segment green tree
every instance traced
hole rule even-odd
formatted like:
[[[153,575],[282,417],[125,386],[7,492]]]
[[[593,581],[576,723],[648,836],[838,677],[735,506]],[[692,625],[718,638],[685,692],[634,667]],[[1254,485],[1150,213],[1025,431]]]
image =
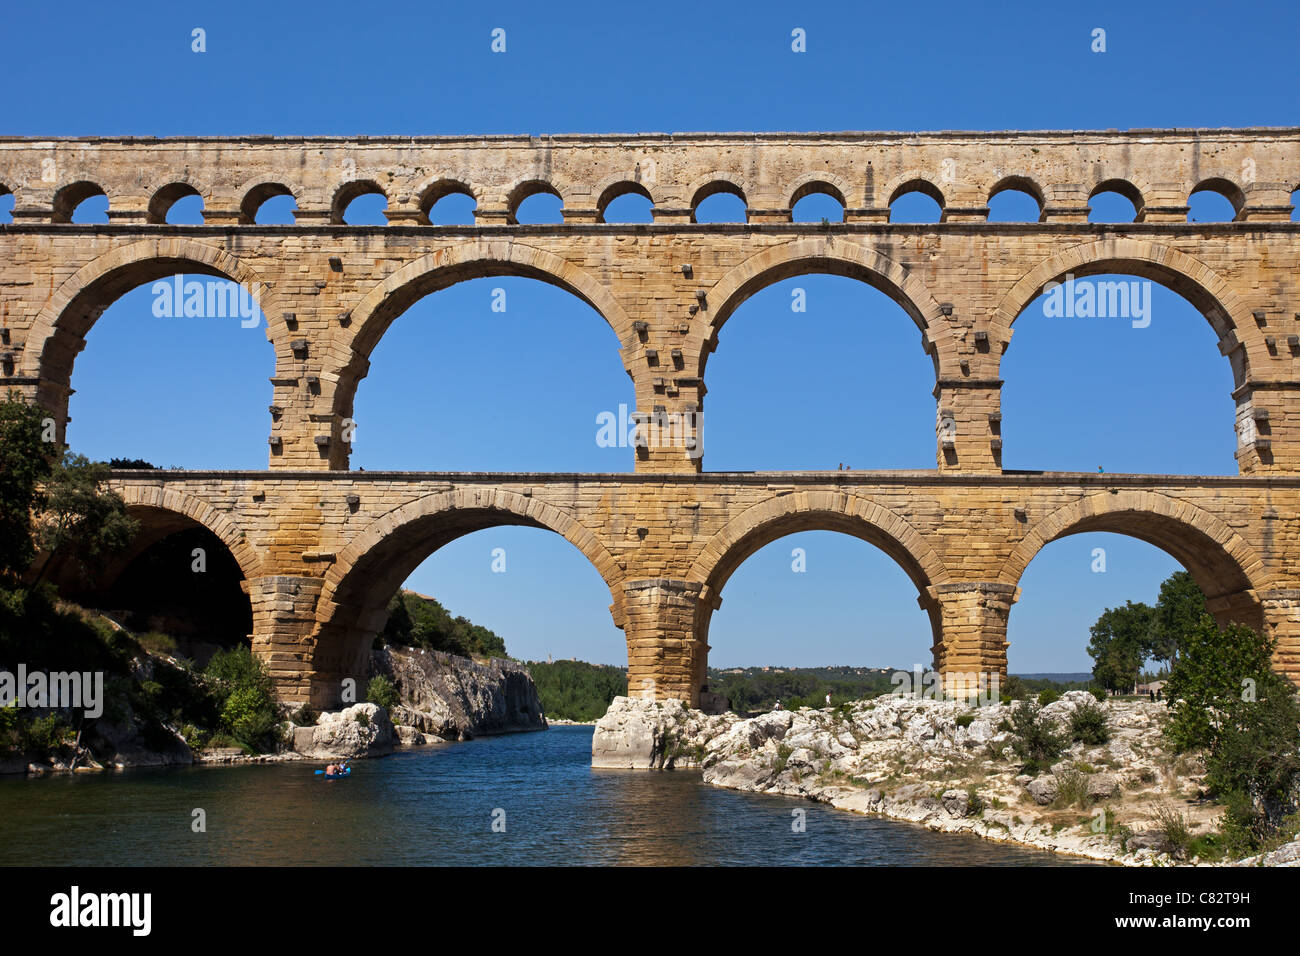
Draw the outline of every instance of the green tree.
[[[119,495],[104,488],[110,476],[110,468],[104,463],[92,462],[82,455],[68,453],[54,468],[47,483],[44,508],[38,522],[37,538],[40,546],[49,553],[36,580],[41,580],[55,555],[62,554],[71,557],[84,571],[95,571],[108,556],[125,549],[138,529],[138,524],[127,512],[125,503]]]
[[[1087,652],[1095,661],[1093,672],[1095,681],[1106,689],[1119,692],[1131,690],[1148,655],[1150,635],[1155,610],[1146,604],[1129,601],[1123,607],[1106,609],[1090,630],[1091,637]]]
[[[33,530],[33,515],[44,503],[43,484],[50,476],[57,453],[57,445],[41,440],[46,431],[43,421],[49,413],[37,406],[24,401],[12,390],[0,406],[0,583],[14,584],[30,567],[36,554]]]
[[[1173,713],[1164,733],[1177,750],[1206,748],[1206,785],[1225,805],[1223,829],[1229,843],[1241,852],[1257,848],[1296,810],[1300,773],[1300,706],[1291,682],[1271,669],[1276,640],[1243,625],[1231,624],[1220,630],[1206,614],[1184,641],[1166,687]]]
[[[1148,656],[1171,666],[1176,659],[1184,636],[1192,632],[1199,624],[1206,611],[1204,594],[1189,572],[1177,571],[1162,583],[1154,613],[1148,645]]]
[[[1243,694],[1258,699],[1261,688],[1270,687],[1276,677],[1271,667],[1274,641],[1243,625],[1233,623],[1221,629],[1206,614],[1184,638],[1179,656],[1163,692],[1170,702],[1171,716],[1165,732],[1173,746],[1180,751],[1211,747],[1216,735],[1216,721],[1225,708],[1242,700]]]

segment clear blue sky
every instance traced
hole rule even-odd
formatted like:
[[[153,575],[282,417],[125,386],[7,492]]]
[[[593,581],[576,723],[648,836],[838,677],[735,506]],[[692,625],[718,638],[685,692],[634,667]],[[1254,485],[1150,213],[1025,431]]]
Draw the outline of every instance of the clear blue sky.
[[[223,2],[195,4],[25,4],[5,12],[6,70],[18,92],[6,101],[3,132],[30,135],[563,133],[710,130],[966,129],[1293,125],[1300,121],[1292,54],[1300,13],[1293,4],[1200,4],[698,4],[283,4]],[[633,401],[613,334],[590,308],[565,293],[523,279],[469,281],[418,302],[381,341],[357,398],[354,468],[630,471],[630,452],[596,447],[596,414]],[[911,322],[881,294],[844,278],[808,277],[771,286],[746,303],[728,324],[708,368],[706,469],[934,467],[933,371]],[[1231,375],[1206,321],[1177,296],[1156,288],[1151,327],[1134,330],[1126,320],[1054,321],[1031,305],[1003,362],[1005,466],[1015,468],[1235,474]],[[272,355],[262,332],[214,322],[155,320],[147,288],[126,295],[101,318],[74,370],[70,444],[93,457],[141,456],[163,466],[265,468]],[[786,537],[753,556],[730,580],[710,632],[713,664],[906,665],[929,662],[930,627],[902,570],[868,544],[831,533]],[[469,535],[428,558],[408,584],[503,634],[513,654],[625,663],[625,644],[608,617],[608,591],[582,556],[559,537],[539,530],[506,528]],[[1012,671],[1088,670],[1087,629],[1104,607],[1154,597],[1160,581],[1179,566],[1160,550],[1118,535],[1081,535],[1051,544],[1028,568],[1010,628]],[[527,424],[539,388],[551,396],[547,430]],[[809,306],[791,335],[790,288],[805,288]],[[565,382],[542,373],[562,357],[586,372]],[[994,217],[1025,218],[1013,195],[1003,197]],[[490,311],[490,290],[501,285],[509,294],[506,314]],[[871,350],[836,348],[871,327]],[[490,52],[492,28],[507,29],[507,53]],[[491,573],[491,550],[506,548],[507,573]],[[206,30],[207,53],[191,53],[191,29]],[[1107,30],[1107,53],[1091,53],[1093,28]],[[790,51],[792,29],[807,31],[807,53]],[[792,548],[806,549],[807,572],[791,572]],[[1107,573],[1092,573],[1094,547],[1107,549]],[[383,221],[362,200],[352,221]],[[785,369],[775,388],[767,373],[778,355]],[[511,334],[545,322],[548,336]],[[1214,219],[1211,196],[1192,214]],[[194,221],[194,208],[177,208],[176,221]],[[554,214],[538,196],[533,216]],[[267,222],[292,213],[267,208]]]

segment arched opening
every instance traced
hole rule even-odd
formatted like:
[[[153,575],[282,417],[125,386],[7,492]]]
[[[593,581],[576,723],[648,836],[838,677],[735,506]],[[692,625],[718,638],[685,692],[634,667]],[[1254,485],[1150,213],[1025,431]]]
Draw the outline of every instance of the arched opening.
[[[895,189],[889,200],[889,222],[894,223],[927,224],[941,222],[945,203],[944,198],[939,189],[927,181],[918,179],[907,182]]]
[[[331,207],[331,223],[353,225],[387,225],[385,213],[388,203],[387,195],[379,185],[372,180],[350,182],[342,186],[336,192]]]
[[[738,186],[726,181],[716,181],[699,188],[692,200],[692,222],[709,224],[728,223],[747,223],[747,202],[743,192]]]
[[[1226,360],[1218,348],[1227,330],[1226,313],[1207,291],[1185,277],[1148,264],[1116,261],[1082,264],[1060,275],[1018,313],[1013,340],[1001,362],[1003,463],[1007,469],[1174,474],[1232,474],[1237,472],[1236,402],[1232,391],[1244,378],[1244,349],[1238,349]]]
[[[737,667],[847,665],[864,668],[909,668],[918,663],[929,669],[942,629],[938,606],[928,599],[927,588],[948,576],[932,550],[902,520],[867,500],[826,494],[823,500],[786,503],[784,512],[772,515],[769,506],[758,506],[736,517],[710,544],[705,553],[721,554],[712,567],[696,567],[691,577],[705,581],[696,616],[696,635],[701,647],[695,662],[700,689],[712,690],[712,679],[727,679],[726,673],[708,673]],[[901,538],[884,530],[883,524],[905,529]]]
[[[1161,583],[1176,571],[1185,569],[1205,595],[1207,610],[1222,625],[1234,621],[1260,630],[1264,625],[1262,610],[1252,593],[1254,585],[1243,569],[1259,565],[1251,550],[1227,525],[1191,504],[1145,491],[1100,492],[1044,516],[1030,514],[1031,529],[1007,563],[1002,580],[1019,585],[1021,594],[1008,619],[1008,657],[1010,673],[1091,671],[1092,663],[1086,652],[1090,629],[1105,607],[1120,607],[1130,600],[1154,605]]]
[[[1129,182],[1122,180],[1107,180],[1097,185],[1089,196],[1089,214],[1088,221],[1094,223],[1126,223],[1139,221],[1144,205],[1140,192]]]
[[[485,627],[504,640],[510,657],[523,661],[574,660],[626,668],[627,647],[624,635],[614,624],[609,612],[610,592],[595,567],[576,547],[551,530],[504,525],[471,532],[434,551],[411,572],[401,587],[436,598],[449,612]]]
[[[81,181],[64,186],[56,192],[53,201],[52,220],[56,223],[73,223],[84,224],[108,222],[108,199],[102,188],[96,183]]]
[[[1183,567],[1165,551],[1143,541],[1119,533],[1082,532],[1048,544],[1032,560],[1020,581],[1021,595],[1008,616],[1008,674],[1041,679],[1047,675],[1059,682],[1089,679],[1095,662],[1088,653],[1090,630],[1105,610],[1124,607],[1130,601],[1155,607],[1161,583]],[[1144,657],[1143,669],[1161,666]]]
[[[783,280],[771,275],[742,301],[717,334],[717,354],[709,357],[708,396],[703,406],[705,464],[711,471],[934,468],[935,367],[918,343],[915,322],[894,298],[869,284],[864,271],[827,269],[825,263],[809,264],[808,270]]]
[[[240,223],[265,225],[294,224],[297,205],[292,192],[287,186],[279,183],[264,183],[251,188],[241,203]]]
[[[482,275],[437,284],[437,290],[412,299],[370,353],[366,380],[358,389],[353,418],[357,424],[351,459],[352,468],[496,471],[610,472],[632,470],[636,450],[625,442],[627,429],[601,430],[601,415],[626,423],[636,407],[633,386],[620,358],[619,340],[597,310],[574,294],[533,276]]]
[[[473,225],[475,221],[474,213],[477,204],[471,189],[459,181],[443,179],[429,186],[422,192],[418,204],[425,219],[432,225]]]
[[[215,651],[248,644],[254,626],[244,570],[222,539],[196,519],[168,508],[133,504],[127,510],[140,526],[125,552],[115,557],[90,580],[66,561],[50,573],[64,597],[106,612],[135,634],[158,633],[172,639],[176,646],[169,651],[204,665]]]
[[[647,189],[638,182],[623,182],[608,187],[597,201],[599,222],[624,224],[653,223],[653,198]]]
[[[1245,205],[1245,196],[1241,189],[1235,184],[1225,179],[1213,178],[1201,182],[1194,188],[1189,196],[1187,221],[1198,223],[1231,222],[1237,220]]]
[[[146,216],[147,222],[156,224],[202,224],[202,216],[203,200],[198,190],[188,183],[178,182],[164,186],[157,190],[150,200]],[[197,223],[194,220],[197,209]]]
[[[1291,196],[1292,210],[1291,217],[1291,221],[1295,222],[1300,221],[1300,187],[1292,191]],[[0,214],[3,214],[3,199],[0,199]]]
[[[593,536],[560,511],[498,489],[495,506],[472,505],[475,489],[424,498],[391,512],[352,542],[327,576],[322,597],[334,611],[318,630],[314,656],[313,705],[330,706],[337,701],[343,677],[363,677],[376,639],[384,630],[392,599],[401,587],[435,598],[445,609],[501,636],[511,657],[538,660],[567,655],[590,661],[626,664],[626,643],[607,612],[613,597],[604,576],[615,564]]]
[[[516,187],[509,200],[510,223],[522,225],[543,224],[559,224],[563,222],[563,200],[559,193],[548,183],[541,181],[531,181]]]
[[[889,672],[932,668],[934,623],[918,603],[918,590],[901,566],[884,551],[851,534],[828,531],[792,532],[757,549],[743,561],[720,589],[721,606],[712,613],[708,628],[707,690],[725,697],[736,712],[770,710],[778,698],[784,706],[825,706],[824,693],[851,698],[870,696],[891,688]]]
[[[988,221],[1006,223],[1042,221],[1044,204],[1041,191],[1033,181],[1025,177],[1011,176],[1003,179],[990,190],[988,201],[989,212]]]
[[[843,222],[846,203],[842,193],[832,185],[821,182],[809,182],[800,187],[791,199],[791,216],[793,222],[817,223],[822,222]]]
[[[13,220],[13,211],[15,204],[15,197],[8,187],[0,182],[0,223],[11,223]]]
[[[133,544],[131,557],[103,594],[103,606],[122,615],[127,628],[136,632],[161,632],[177,641],[177,652],[203,666],[215,651],[249,643],[253,629],[252,612],[244,575],[233,555],[216,535],[195,521],[167,512],[159,519],[160,509],[134,508],[130,512],[140,521],[142,530]]]
[[[253,284],[238,284],[207,261],[144,259],[111,271],[81,289],[59,316],[49,337],[40,339],[44,402],[54,409],[68,396],[68,441],[73,449],[96,460],[143,459],[161,467],[265,468],[265,435],[275,357]]]

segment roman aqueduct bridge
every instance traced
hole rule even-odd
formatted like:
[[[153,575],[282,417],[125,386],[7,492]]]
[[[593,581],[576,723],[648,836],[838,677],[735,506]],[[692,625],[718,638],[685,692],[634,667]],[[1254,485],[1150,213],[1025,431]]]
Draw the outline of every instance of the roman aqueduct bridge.
[[[1047,542],[1084,530],[1121,532],[1164,548],[1197,578],[1216,617],[1269,628],[1279,637],[1278,668],[1300,680],[1300,224],[1291,222],[1291,194],[1300,184],[1300,129],[1093,132],[750,134],[437,138],[0,139],[0,195],[14,193],[13,224],[0,225],[0,383],[49,408],[62,440],[75,360],[98,316],[128,289],[181,273],[228,277],[255,291],[277,359],[265,434],[267,470],[255,472],[117,472],[113,482],[145,525],[147,542],[182,527],[204,526],[222,540],[241,569],[253,612],[253,648],[268,661],[285,699],[334,704],[344,677],[359,677],[393,591],[428,554],[465,533],[502,524],[530,525],[560,533],[590,560],[609,587],[611,615],[627,637],[631,690],[696,701],[705,681],[708,625],[729,575],[754,551],[789,532],[828,528],[864,538],[892,556],[912,579],[933,624],[935,664],[944,671],[1006,672],[1006,622],[1025,566]],[[614,330],[641,417],[691,428],[705,406],[708,358],[727,319],[750,295],[779,280],[814,272],[854,277],[888,294],[911,318],[934,368],[935,469],[915,472],[713,473],[688,442],[647,442],[631,474],[364,473],[348,470],[353,401],[371,352],[393,320],[423,295],[478,276],[526,276],[557,285],[589,303]],[[1112,273],[1148,278],[1178,292],[1206,316],[1232,369],[1237,421],[1206,425],[1238,430],[1238,475],[1223,477],[1004,472],[1001,465],[1000,364],[1020,313],[1054,280]],[[989,223],[988,200],[1006,188],[1028,193],[1040,206],[1037,222]],[[943,211],[938,224],[890,223],[890,205],[910,191],[932,196]],[[1089,200],[1107,190],[1129,197],[1138,213],[1132,224],[1089,224]],[[473,226],[431,226],[430,209],[448,193],[469,193],[477,203]],[[1236,214],[1230,223],[1188,223],[1188,196],[1203,189],[1223,194]],[[794,223],[791,206],[810,193],[826,193],[844,205],[843,222]],[[695,223],[698,204],[719,191],[743,198],[747,222]],[[376,191],[387,197],[387,226],[348,226],[343,212],[355,197]],[[539,191],[562,197],[562,223],[519,225],[518,205]],[[653,202],[652,224],[605,223],[607,205],[628,192]],[[295,225],[257,225],[257,208],[277,194],[297,201]],[[203,225],[167,225],[170,205],[191,194],[203,197]],[[108,196],[108,224],[73,224],[73,209],[99,193]]]

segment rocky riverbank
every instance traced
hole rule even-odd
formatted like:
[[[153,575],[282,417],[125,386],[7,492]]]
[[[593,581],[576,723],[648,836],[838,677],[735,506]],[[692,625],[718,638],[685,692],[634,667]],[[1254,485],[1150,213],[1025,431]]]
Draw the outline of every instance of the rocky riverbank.
[[[282,728],[282,744],[275,752],[254,754],[234,746],[192,750],[178,727],[151,728],[122,701],[117,718],[95,720],[75,745],[46,754],[0,757],[0,774],[32,774],[89,773],[142,768],[279,762],[297,760],[358,759],[388,755],[403,747],[423,746],[493,734],[543,730],[548,726],[527,668],[506,660],[476,661],[439,652],[386,648],[373,654],[371,674],[389,677],[402,700],[391,712],[369,701],[317,715],[310,724],[298,725],[290,717]],[[150,656],[137,663],[143,678],[151,677]]]
[[[877,814],[943,831],[957,832],[1126,865],[1160,865],[1198,861],[1185,859],[1180,827],[1192,838],[1211,830],[1223,809],[1203,797],[1204,766],[1197,759],[1167,752],[1159,730],[1167,712],[1162,702],[1101,702],[1111,734],[1106,744],[1072,743],[1048,772],[1027,776],[1012,753],[1011,713],[1017,704],[972,708],[963,703],[889,696],[832,709],[770,712],[747,720],[733,714],[711,715],[685,708],[679,701],[652,702],[618,697],[597,726],[593,740],[593,767],[649,769],[699,768],[706,782],[721,787],[807,798],[849,811]],[[1043,717],[1064,726],[1076,708],[1097,703],[1089,693],[1075,691],[1042,708]],[[1284,865],[1300,855],[1285,849],[1260,862]]]

